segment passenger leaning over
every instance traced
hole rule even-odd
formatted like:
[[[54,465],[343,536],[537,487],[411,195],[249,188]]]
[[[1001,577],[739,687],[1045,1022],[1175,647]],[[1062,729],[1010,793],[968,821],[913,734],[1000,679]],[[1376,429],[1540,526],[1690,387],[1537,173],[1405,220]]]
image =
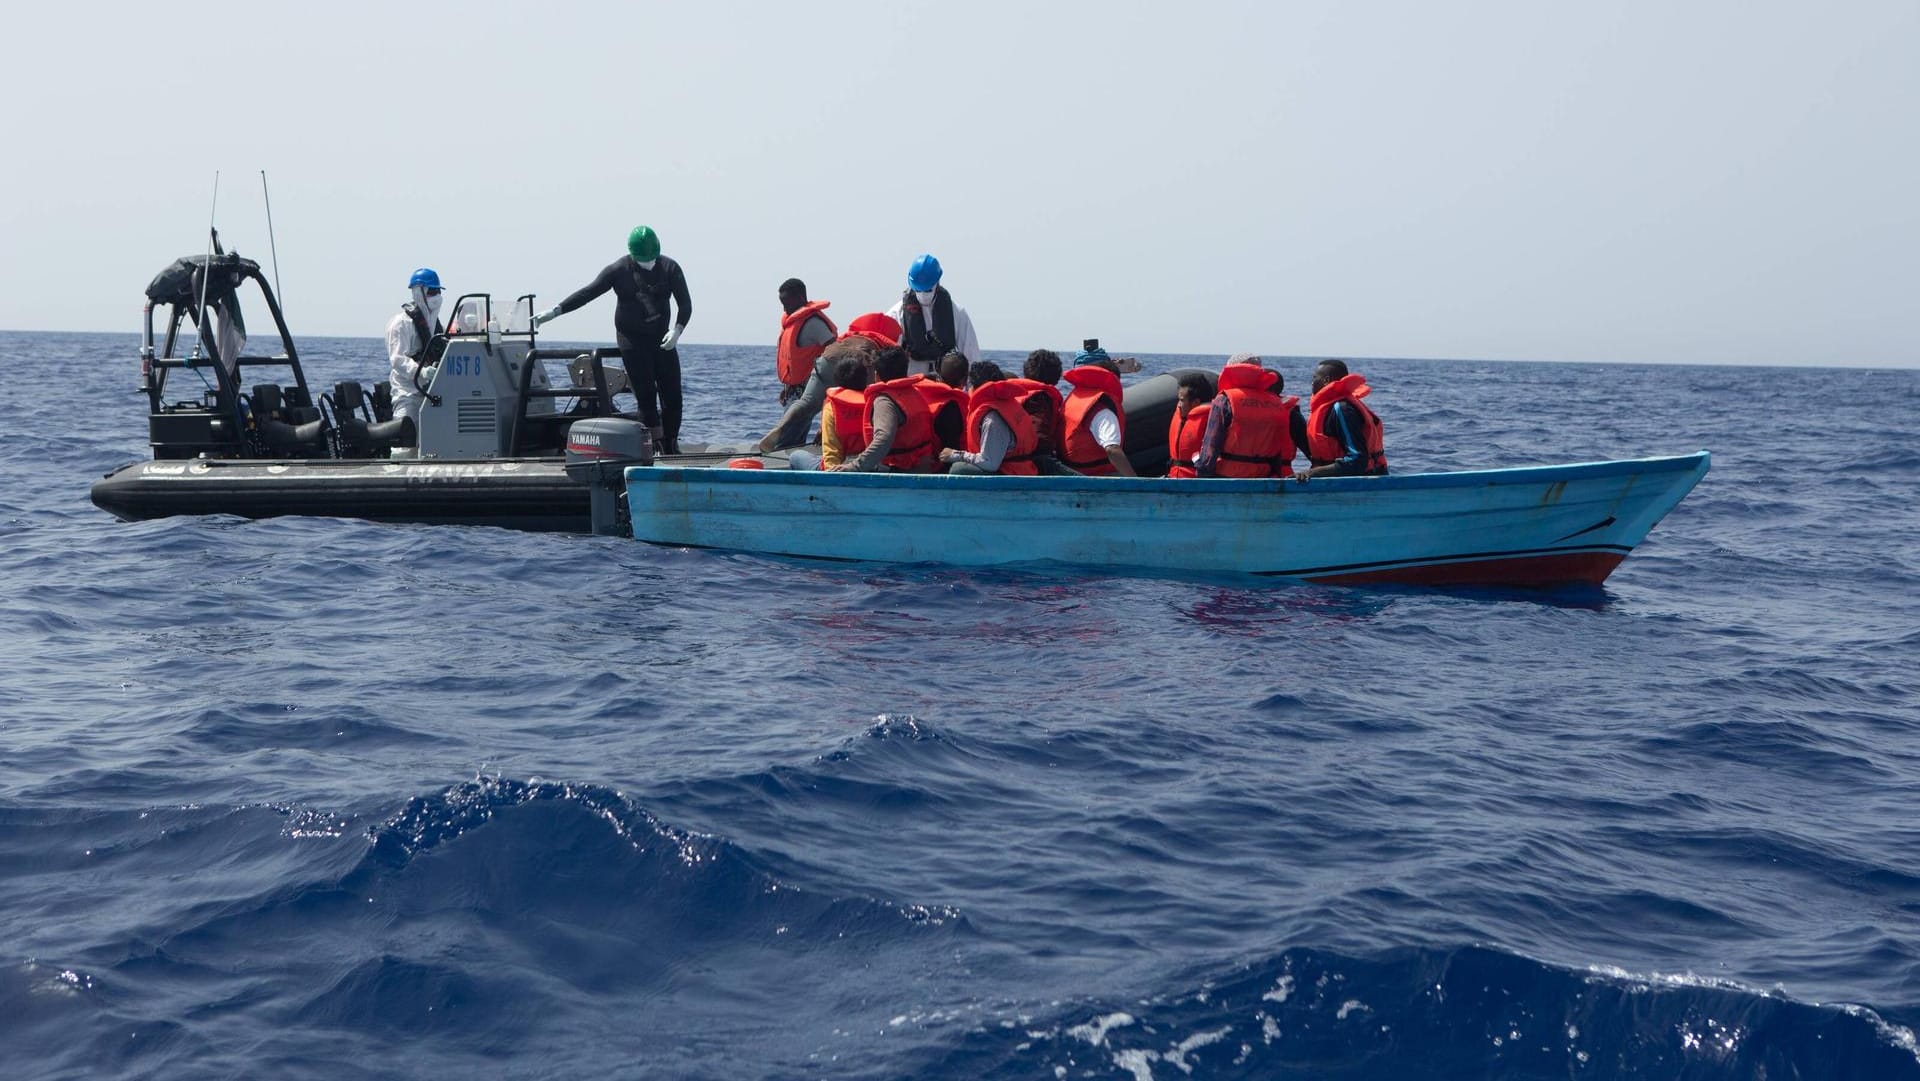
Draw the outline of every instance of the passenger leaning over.
[[[1137,476],[1124,452],[1124,397],[1116,364],[1097,348],[1083,351],[1075,358],[1090,361],[1067,371],[1063,377],[1075,388],[1064,403],[1064,429],[1060,445],[1064,464],[1085,475]]]
[[[1214,381],[1205,372],[1189,371],[1179,375],[1175,408],[1169,424],[1169,478],[1196,478],[1195,463],[1206,428],[1212,400],[1216,392]]]
[[[789,454],[789,468],[801,470],[836,469],[847,457],[863,449],[862,420],[865,410],[865,389],[871,381],[869,358],[878,351],[864,338],[842,339],[829,348],[830,359],[823,360],[829,367],[829,386],[821,416],[821,450],[819,454],[801,448]]]
[[[930,408],[916,387],[925,377],[907,375],[908,358],[905,348],[882,349],[875,362],[875,382],[866,387],[861,432],[864,445],[857,455],[834,467],[838,471],[875,472],[932,472],[936,467],[936,448]]]
[[[1194,466],[1199,477],[1255,478],[1291,476],[1297,442],[1305,442],[1305,428],[1296,397],[1281,397],[1277,392],[1284,383],[1278,373],[1263,367],[1259,357],[1248,354],[1236,354],[1222,370],[1218,381],[1219,392],[1211,404]]]
[[[1315,366],[1309,416],[1306,423],[1307,436],[1306,451],[1313,466],[1299,475],[1299,480],[1321,476],[1386,475],[1389,469],[1383,447],[1383,427],[1377,415],[1359,400],[1372,393],[1363,376],[1349,373],[1343,361],[1328,359]]]

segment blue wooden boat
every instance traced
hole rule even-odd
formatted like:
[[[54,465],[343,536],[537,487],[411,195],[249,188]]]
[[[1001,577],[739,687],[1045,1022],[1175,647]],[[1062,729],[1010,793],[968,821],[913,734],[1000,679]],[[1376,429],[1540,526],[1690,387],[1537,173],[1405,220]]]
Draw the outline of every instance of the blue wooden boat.
[[[1270,575],[1326,582],[1548,587],[1600,583],[1709,470],[1709,454],[1553,466],[1316,480],[1191,480],[1059,477],[975,477],[647,467],[625,471],[633,537],[644,542],[835,560],[986,565],[1044,562],[1129,570]]]

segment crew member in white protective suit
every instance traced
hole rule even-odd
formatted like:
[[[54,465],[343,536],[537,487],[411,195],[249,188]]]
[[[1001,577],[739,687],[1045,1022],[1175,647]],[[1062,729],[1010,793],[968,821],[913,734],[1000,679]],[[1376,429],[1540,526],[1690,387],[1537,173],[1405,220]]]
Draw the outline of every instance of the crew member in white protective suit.
[[[386,338],[391,368],[390,383],[395,418],[412,417],[417,422],[424,396],[419,387],[429,385],[432,373],[430,369],[438,360],[444,345],[433,346],[434,338],[445,333],[437,317],[442,303],[442,287],[437,273],[431,268],[420,268],[413,273],[409,282],[411,298],[388,324]]]
[[[956,304],[940,282],[943,272],[939,262],[932,254],[922,254],[911,264],[907,278],[907,289],[886,314],[902,327],[901,345],[909,354],[909,374],[932,375],[941,358],[949,352],[957,351],[966,357],[970,365],[981,360],[980,348],[968,312]]]

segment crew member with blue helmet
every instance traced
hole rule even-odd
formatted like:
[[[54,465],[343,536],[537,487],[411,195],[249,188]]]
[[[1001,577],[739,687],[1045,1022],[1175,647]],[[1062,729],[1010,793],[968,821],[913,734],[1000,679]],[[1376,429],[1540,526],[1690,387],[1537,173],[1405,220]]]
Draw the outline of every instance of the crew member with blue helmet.
[[[972,364],[982,359],[974,328],[965,309],[958,306],[940,283],[943,273],[941,263],[931,254],[922,254],[911,264],[907,277],[907,289],[886,314],[900,324],[903,333],[901,344],[909,355],[909,374],[932,375],[941,358],[950,352],[960,352]]]
[[[650,226],[637,226],[628,235],[628,253],[602,270],[597,277],[552,308],[533,317],[536,326],[582,307],[611,290],[616,296],[615,320],[616,340],[642,416],[662,453],[677,454],[683,406],[681,367],[675,347],[691,317],[691,299],[683,271],[676,261],[661,254],[660,240]]]
[[[386,330],[386,342],[390,357],[390,384],[395,418],[412,416],[416,423],[424,396],[420,388],[430,384],[432,371],[445,347],[444,329],[438,318],[443,292],[439,276],[433,269],[424,267],[414,271],[409,280],[410,299],[389,323]]]

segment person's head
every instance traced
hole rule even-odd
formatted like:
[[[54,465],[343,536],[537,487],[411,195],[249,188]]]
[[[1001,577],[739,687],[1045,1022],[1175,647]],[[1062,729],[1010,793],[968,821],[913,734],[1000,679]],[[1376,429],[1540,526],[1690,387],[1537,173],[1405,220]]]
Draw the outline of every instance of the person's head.
[[[649,226],[641,225],[632,229],[627,240],[627,245],[630,256],[644,269],[651,269],[660,255],[661,247],[656,233]]]
[[[907,374],[909,359],[906,350],[896,346],[881,349],[874,360],[874,374],[878,381],[887,381],[904,378]]]
[[[861,391],[867,386],[870,380],[869,368],[864,358],[857,354],[849,354],[836,360],[831,370],[831,387]]]
[[[1325,359],[1316,365],[1313,376],[1312,390],[1316,393],[1328,385],[1348,375],[1348,368],[1343,361],[1336,359]]]
[[[968,376],[969,364],[965,355],[957,351],[950,351],[940,359],[936,373],[937,380],[949,386],[965,388]]]
[[[1097,338],[1084,339],[1082,347],[1075,355],[1075,366],[1093,365],[1105,367],[1119,375],[1118,366],[1113,363]]]
[[[779,286],[778,295],[784,313],[790,314],[805,306],[809,302],[805,283],[797,278],[789,278]]]
[[[437,315],[442,302],[442,286],[436,271],[431,268],[422,267],[413,272],[409,280],[409,288],[414,305],[427,312],[430,318]]]
[[[1049,385],[1059,384],[1063,368],[1060,356],[1051,350],[1040,348],[1029,353],[1023,367],[1023,377]]]
[[[1005,373],[994,361],[982,360],[972,364],[968,371],[968,383],[975,388],[1006,378]]]
[[[1181,417],[1186,417],[1192,408],[1210,402],[1216,393],[1214,382],[1206,373],[1197,371],[1186,371],[1178,376],[1176,398],[1176,410]]]

